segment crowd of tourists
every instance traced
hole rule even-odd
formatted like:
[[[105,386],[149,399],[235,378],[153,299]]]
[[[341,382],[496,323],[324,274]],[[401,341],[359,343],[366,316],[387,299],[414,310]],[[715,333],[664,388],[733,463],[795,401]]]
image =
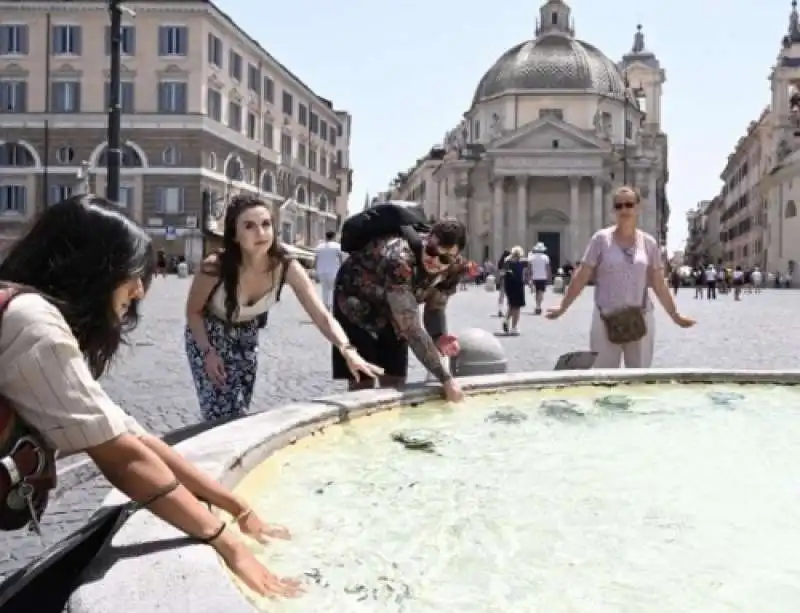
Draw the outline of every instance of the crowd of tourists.
[[[268,523],[234,493],[207,476],[139,424],[106,394],[98,380],[109,370],[127,336],[139,324],[139,310],[154,276],[166,268],[147,233],[104,198],[81,194],[47,208],[24,237],[13,245],[0,266],[0,311],[2,318],[0,341],[0,423],[13,423],[0,440],[0,530],[37,522],[53,484],[54,456],[86,452],[115,487],[188,535],[215,548],[232,572],[259,595],[295,596],[303,589],[297,581],[274,576],[254,556],[251,549],[228,528],[233,524],[253,539],[290,538],[286,529]],[[460,402],[464,394],[442,357],[459,354],[459,340],[447,329],[447,302],[475,267],[463,258],[468,231],[458,220],[442,219],[429,225],[409,208],[381,204],[344,222],[340,244],[331,233],[319,248],[315,273],[322,291],[277,239],[270,206],[253,196],[233,197],[225,212],[222,248],[207,257],[194,275],[186,302],[185,350],[203,419],[213,421],[247,414],[258,374],[258,340],[271,312],[287,286],[331,347],[331,377],[347,382],[349,390],[405,385],[411,352],[441,387],[445,399]],[[587,326],[589,344],[599,368],[649,367],[653,356],[654,320],[649,288],[677,326],[690,327],[695,321],[680,314],[666,280],[656,239],[636,227],[641,202],[635,189],[624,187],[614,197],[615,224],[594,234],[578,266],[569,272],[560,304],[543,313],[553,321],[565,314],[591,280],[596,308]],[[502,318],[509,333],[519,334],[519,310],[525,306],[526,283],[533,289],[536,314],[543,314],[542,300],[552,273],[545,246],[537,243],[528,255],[517,245],[481,275],[499,278],[508,307]],[[224,510],[231,520],[220,519],[208,506]]]

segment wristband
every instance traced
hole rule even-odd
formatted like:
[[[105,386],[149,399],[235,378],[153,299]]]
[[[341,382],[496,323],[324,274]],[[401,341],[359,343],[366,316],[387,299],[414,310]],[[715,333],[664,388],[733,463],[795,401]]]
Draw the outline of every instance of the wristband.
[[[204,544],[211,544],[221,536],[228,526],[227,522],[222,522],[220,526],[211,536],[207,537],[198,537],[197,540]]]

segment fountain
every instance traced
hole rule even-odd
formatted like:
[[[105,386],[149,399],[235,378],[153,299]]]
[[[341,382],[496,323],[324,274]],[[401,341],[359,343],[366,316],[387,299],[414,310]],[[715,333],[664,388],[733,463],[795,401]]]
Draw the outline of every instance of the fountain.
[[[144,511],[133,516],[115,537],[71,600],[71,613],[105,613],[124,601],[127,613],[176,610],[191,613],[228,613],[337,611],[434,612],[637,610],[664,613],[693,610],[791,612],[800,596],[800,520],[793,474],[799,440],[800,372],[641,370],[505,374],[462,379],[470,395],[464,406],[446,407],[430,386],[403,392],[380,390],[342,395],[285,407],[224,425],[179,445],[181,451],[248,499],[269,521],[289,526],[295,538],[257,549],[274,573],[304,578],[308,592],[298,600],[263,603],[230,577],[211,548],[187,543],[179,533]],[[108,506],[124,500],[117,492],[107,499]]]

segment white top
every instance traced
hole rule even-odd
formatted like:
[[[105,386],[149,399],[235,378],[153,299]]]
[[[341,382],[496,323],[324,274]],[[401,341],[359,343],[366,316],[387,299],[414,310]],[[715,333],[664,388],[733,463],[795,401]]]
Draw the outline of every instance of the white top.
[[[276,301],[277,289],[280,281],[276,281],[275,286],[252,305],[243,304],[241,297],[238,301],[238,308],[232,317],[233,323],[240,323],[252,320],[268,311]],[[207,304],[209,311],[214,315],[224,320],[227,318],[226,313],[225,300],[226,294],[223,283],[220,283],[212,294]]]
[[[712,267],[713,268],[708,268],[705,272],[705,277],[707,282],[712,282],[717,280],[717,274],[716,270]]]
[[[38,431],[61,454],[75,453],[107,442],[124,433],[142,435],[146,431],[109,397],[92,375],[71,329],[57,308],[37,294],[24,294],[14,298],[3,315],[0,338],[0,394],[10,401],[20,417]]]
[[[323,276],[335,276],[337,273],[342,261],[342,251],[340,243],[333,241],[326,241],[316,249],[315,269],[318,275]]]
[[[533,281],[548,280],[548,269],[550,265],[550,258],[546,253],[536,252],[531,254],[529,258],[532,277]]]
[[[742,280],[744,277],[744,272],[740,270],[735,270],[733,273],[733,279],[736,280]]]

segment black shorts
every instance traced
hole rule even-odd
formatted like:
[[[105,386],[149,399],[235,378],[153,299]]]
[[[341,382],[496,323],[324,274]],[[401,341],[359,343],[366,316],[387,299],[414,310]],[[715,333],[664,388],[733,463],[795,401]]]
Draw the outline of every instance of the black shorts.
[[[536,292],[546,292],[547,282],[546,280],[534,280],[533,283]]]
[[[364,360],[382,368],[385,376],[406,379],[408,372],[408,343],[397,337],[391,325],[380,331],[376,337],[352,322],[341,313],[334,295],[333,317],[338,321],[348,338],[350,343]],[[352,380],[352,376],[343,357],[337,348],[332,347],[332,364],[333,378],[337,380]]]

